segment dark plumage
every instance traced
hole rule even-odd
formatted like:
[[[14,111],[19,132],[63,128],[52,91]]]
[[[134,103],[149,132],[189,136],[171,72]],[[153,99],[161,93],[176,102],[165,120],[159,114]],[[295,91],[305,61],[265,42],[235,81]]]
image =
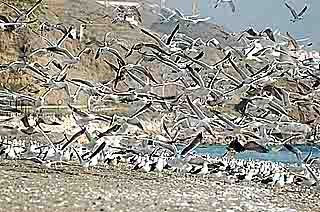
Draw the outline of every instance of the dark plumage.
[[[189,143],[181,152],[181,156],[183,157],[187,155],[190,151],[194,150],[201,142],[203,138],[203,134],[201,131],[196,137],[196,138]]]
[[[271,41],[276,42],[274,37],[273,32],[270,28],[266,28],[263,32],[267,34],[268,37]]]
[[[233,139],[229,145],[228,144],[227,150],[234,150],[239,153],[239,152],[250,151],[255,151],[261,153],[268,153],[269,151],[268,149],[261,145],[253,141],[250,141],[244,145],[241,144],[238,140],[238,138],[234,138],[236,139]]]
[[[285,1],[285,6],[289,9],[293,17],[293,19],[290,19],[290,21],[295,22],[302,19],[302,16],[306,11],[308,7],[306,4],[302,10],[301,10],[299,14],[297,14],[297,13],[294,8],[293,8],[286,2]]]

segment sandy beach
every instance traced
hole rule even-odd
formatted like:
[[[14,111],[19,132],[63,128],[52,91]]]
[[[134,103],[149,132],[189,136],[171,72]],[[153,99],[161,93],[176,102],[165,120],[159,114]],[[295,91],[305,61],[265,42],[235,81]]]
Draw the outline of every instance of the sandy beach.
[[[180,8],[188,1],[180,1],[181,6],[170,8],[154,0],[136,1],[141,7],[126,5],[116,8],[103,6],[92,0],[29,0],[19,1],[7,0],[1,5],[0,71],[0,111],[2,115],[0,122],[0,211],[67,211],[106,211],[111,212],[138,211],[155,212],[162,211],[289,212],[320,211],[319,127],[320,85],[320,55],[313,56],[311,45],[285,28],[279,30],[274,26],[265,26],[255,29],[246,22],[248,28],[240,33],[227,30],[216,21],[214,12],[209,16],[197,13],[196,0],[193,1],[192,12]],[[248,156],[244,160],[234,156],[247,151],[275,154],[268,160]],[[238,11],[239,1],[218,1],[215,10],[221,10],[228,3],[232,12]],[[307,4],[297,16],[284,1],[282,7],[288,7],[294,17],[287,25],[302,21],[302,13],[309,14]],[[282,161],[281,152],[295,157],[296,162],[291,160]],[[216,154],[208,150],[219,150],[217,144],[229,154]],[[301,150],[294,144],[308,144],[309,150]],[[16,14],[15,7],[24,12]]]
[[[41,167],[33,163],[29,162],[3,160],[0,164],[1,168],[0,175],[0,186],[2,193],[0,197],[1,211],[279,211],[320,211],[319,192],[315,188],[291,187],[276,188],[256,183],[237,182],[227,177],[220,177],[212,175],[205,176],[191,175],[181,175],[171,172],[155,173],[157,172],[146,173],[130,170],[122,164],[115,166],[90,168],[90,170],[85,170],[74,165],[70,166],[59,166],[50,169]]]

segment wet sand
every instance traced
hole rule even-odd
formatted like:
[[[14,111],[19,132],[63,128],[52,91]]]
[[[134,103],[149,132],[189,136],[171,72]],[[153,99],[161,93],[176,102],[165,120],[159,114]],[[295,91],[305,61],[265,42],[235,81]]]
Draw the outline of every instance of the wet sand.
[[[256,183],[237,182],[233,180],[212,175],[207,176],[191,175],[179,175],[171,172],[157,173],[145,173],[138,171],[132,171],[123,165],[104,167],[91,168],[87,170],[76,165],[68,166],[58,166],[54,168],[45,168],[28,161],[1,160],[0,165],[0,186],[1,192],[0,199],[1,211],[287,211],[320,211],[319,192],[314,188],[289,187],[277,188]]]

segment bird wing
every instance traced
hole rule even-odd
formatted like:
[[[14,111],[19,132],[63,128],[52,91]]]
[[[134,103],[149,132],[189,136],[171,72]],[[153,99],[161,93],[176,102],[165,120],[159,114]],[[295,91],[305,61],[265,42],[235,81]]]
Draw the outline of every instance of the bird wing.
[[[103,150],[106,145],[106,142],[102,142],[99,146],[88,158],[90,160],[93,158],[99,153]]]
[[[66,40],[73,29],[73,28],[71,25],[68,30],[67,30],[62,38],[57,42],[57,46],[59,46]]]
[[[142,73],[152,81],[157,84],[158,84],[158,83],[153,76],[150,71],[148,71],[145,67],[137,65],[133,67],[133,69],[138,71]]]
[[[302,158],[302,154],[300,150],[299,149],[295,147],[290,144],[285,143],[285,144],[282,145],[289,151],[295,154],[298,160],[300,161],[304,160]]]
[[[77,57],[79,57],[84,53],[88,54],[92,52],[92,49],[90,48],[85,48],[83,49],[78,53]]]
[[[179,17],[183,18],[184,16],[180,10],[176,8],[175,7],[174,11]]]
[[[270,28],[268,29],[267,29],[264,31],[267,35],[270,40],[274,42],[275,42],[274,34]]]
[[[198,22],[205,22],[211,19],[211,17],[205,17],[207,18],[202,18],[195,20]]]
[[[71,52],[64,48],[54,47],[48,47],[47,50],[53,52],[57,54],[64,55],[70,58],[70,59],[74,59],[74,57],[71,53]]]
[[[138,9],[137,7],[133,6],[133,9],[137,15],[141,18],[141,14]]]
[[[315,173],[313,172],[309,166],[310,165],[305,164],[305,167],[308,173],[309,173],[316,183],[317,184],[319,184],[319,180]]]
[[[172,138],[166,125],[163,119],[162,120],[162,127],[164,130],[167,136],[172,140]]]
[[[189,96],[186,95],[186,98],[190,108],[199,118],[200,119],[205,119],[206,117],[202,111],[195,105],[193,104],[189,97]]]
[[[261,145],[253,141],[251,141],[247,143],[244,146],[244,148],[247,150],[253,150],[260,153],[268,153],[269,151],[268,149]]]
[[[8,18],[6,16],[0,15],[0,21],[4,22],[5,23],[9,23],[10,22]]]
[[[141,122],[138,118],[134,117],[134,118],[128,120],[127,123],[131,125],[133,125],[137,127],[143,131],[144,131],[144,127]]]
[[[77,114],[82,117],[89,117],[89,115],[87,113],[83,112],[75,107],[74,107],[68,103],[69,104],[67,104],[69,108],[70,108],[72,112]]]
[[[21,120],[21,121],[26,128],[30,128],[32,126],[29,124],[28,115],[24,115],[22,119]]]
[[[178,30],[179,30],[179,24],[177,24],[177,25],[172,32],[168,38],[166,44],[169,45],[170,45],[170,44]]]
[[[159,45],[161,46],[165,46],[165,44],[160,40],[162,39],[158,39],[160,38],[156,36],[146,30],[142,28],[141,27],[141,31],[145,34],[149,36],[155,40],[156,40]]]
[[[67,141],[61,148],[61,150],[63,150],[68,146],[74,141],[80,137],[81,135],[85,133],[86,129],[87,128],[82,128],[82,129],[73,135],[70,140],[68,138]]]
[[[305,6],[298,15],[299,17],[303,15],[306,11],[308,8],[308,6],[306,4]]]
[[[89,22],[85,21],[80,18],[75,17],[71,16],[73,18],[84,24],[89,24]]]
[[[166,143],[158,140],[155,140],[153,141],[161,147],[169,151],[173,154],[176,155],[177,153],[177,149],[175,145],[173,144]]]
[[[196,71],[194,71],[194,69],[189,65],[186,66],[186,67],[189,72],[190,72],[190,76],[195,82],[197,84],[202,88],[206,87],[205,86],[204,82],[200,74]]]
[[[83,85],[85,85],[89,87],[94,88],[94,85],[90,82],[85,80],[79,79],[72,79],[69,81],[74,82],[76,82],[77,84],[77,82]]]
[[[203,138],[203,134],[201,131],[196,137],[196,138],[189,143],[181,152],[181,156],[183,156],[183,157],[187,155],[190,151],[194,150],[201,142]]]
[[[217,0],[215,5],[214,8],[217,8],[221,2],[221,0]]]
[[[147,103],[145,105],[139,109],[133,114],[129,117],[131,118],[134,118],[145,112],[147,110],[152,106],[152,102],[151,101]]]
[[[289,9],[294,18],[298,18],[298,16],[296,12],[289,4],[285,2],[286,7]]]
[[[228,1],[228,3],[231,8],[232,12],[235,12],[235,6],[233,2],[234,1]]]
[[[289,33],[290,32],[286,32],[287,37],[290,39],[288,42],[291,42],[294,47],[294,48],[298,49],[299,47],[299,46],[295,38],[292,37]]]
[[[231,149],[236,151],[237,152],[241,152],[245,151],[245,149],[243,145],[238,141],[238,138],[234,138],[236,139],[233,139],[230,143],[227,148],[228,150],[232,150]]]
[[[119,62],[123,65],[127,64],[126,63],[119,53],[116,49],[109,48],[108,51],[112,53],[114,55],[119,59],[118,62]]]
[[[240,75],[243,80],[249,79],[248,78],[248,76],[244,73],[246,72],[244,72],[238,67],[237,66],[234,61],[230,58],[228,58],[229,61],[232,66],[236,72]]]
[[[104,45],[106,45],[108,37],[110,36],[111,32],[106,32],[104,36]]]
[[[4,4],[5,4],[5,5],[14,10],[17,14],[18,15],[20,16],[22,13],[20,10],[6,2],[2,1],[0,2]]]
[[[40,0],[38,1],[27,11],[25,16],[27,17],[28,16],[36,9],[43,0]]]
[[[213,110],[214,115],[218,117],[220,120],[224,122],[232,128],[234,129],[237,128],[237,125],[233,123],[233,122],[226,118],[222,116],[222,114],[220,112]]]
[[[158,46],[158,45],[151,43],[145,43],[144,46],[146,47],[148,47],[152,48],[156,50],[160,53],[164,54],[168,56],[170,56],[170,54],[169,54]]]
[[[80,164],[83,164],[83,160],[81,156],[79,154],[77,150],[76,152],[76,150],[73,146],[72,148],[79,160]]]

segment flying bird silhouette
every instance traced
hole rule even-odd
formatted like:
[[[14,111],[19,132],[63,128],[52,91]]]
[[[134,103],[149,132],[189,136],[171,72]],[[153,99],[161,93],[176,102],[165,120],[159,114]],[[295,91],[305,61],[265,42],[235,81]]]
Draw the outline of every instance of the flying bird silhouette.
[[[302,20],[303,16],[302,16],[306,11],[308,8],[308,7],[306,4],[304,7],[300,12],[301,13],[297,14],[296,10],[292,7],[286,2],[285,1],[285,6],[289,9],[293,17],[294,18],[289,20],[294,23],[295,22],[301,20]]]

